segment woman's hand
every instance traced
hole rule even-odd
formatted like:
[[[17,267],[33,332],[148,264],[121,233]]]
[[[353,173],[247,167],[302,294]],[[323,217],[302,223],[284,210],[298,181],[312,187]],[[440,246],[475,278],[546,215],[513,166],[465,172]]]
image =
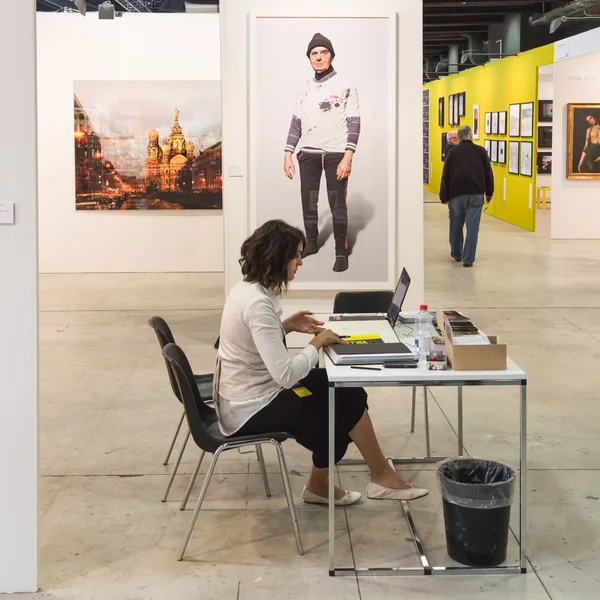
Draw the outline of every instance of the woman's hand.
[[[283,321],[283,326],[286,333],[294,332],[312,334],[316,335],[322,332],[324,323],[313,318],[313,313],[307,310],[303,310],[296,313],[287,319]]]
[[[346,344],[347,342],[340,338],[337,334],[332,331],[328,329],[324,329],[309,343],[314,346],[319,350],[324,347],[334,344]]]

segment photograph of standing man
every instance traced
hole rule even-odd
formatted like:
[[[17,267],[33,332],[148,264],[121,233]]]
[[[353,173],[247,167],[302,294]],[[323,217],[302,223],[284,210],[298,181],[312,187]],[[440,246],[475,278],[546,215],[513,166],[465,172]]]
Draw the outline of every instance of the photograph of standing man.
[[[332,63],[335,54],[331,41],[320,33],[316,33],[309,43],[306,54],[314,71],[314,77],[305,83],[298,95],[288,134],[284,155],[284,174],[292,180],[296,172],[292,157],[295,150],[299,146],[297,157],[300,173],[302,209],[307,242],[304,257],[316,254],[319,250],[318,201],[322,175],[324,170],[329,204],[332,216],[335,245],[335,260],[333,271],[342,272],[348,269],[348,211],[347,204],[348,182],[360,133],[360,117],[358,95],[352,83],[338,74],[334,69]]]
[[[473,134],[470,126],[463,126],[458,131],[459,144],[447,154],[443,170],[440,197],[442,204],[449,204],[451,257],[458,262],[462,261],[464,267],[472,267],[475,260],[481,215],[484,202],[491,202],[494,192],[494,178],[489,156],[484,148],[473,143]],[[465,241],[463,232],[465,224],[467,232]]]

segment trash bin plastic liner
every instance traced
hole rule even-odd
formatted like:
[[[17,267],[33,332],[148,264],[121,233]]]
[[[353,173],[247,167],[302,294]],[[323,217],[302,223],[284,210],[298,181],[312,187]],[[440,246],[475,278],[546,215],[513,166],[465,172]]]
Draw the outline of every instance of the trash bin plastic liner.
[[[448,553],[453,559],[464,564],[479,566],[494,566],[506,561],[511,506],[516,474],[510,467],[494,461],[467,458],[446,460],[438,467],[438,480],[443,501],[446,538]]]

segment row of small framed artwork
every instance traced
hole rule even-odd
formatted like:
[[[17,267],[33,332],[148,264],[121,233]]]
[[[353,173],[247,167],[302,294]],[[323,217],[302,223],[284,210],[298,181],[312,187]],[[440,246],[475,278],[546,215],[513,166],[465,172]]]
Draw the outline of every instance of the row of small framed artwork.
[[[526,142],[508,141],[508,173],[532,177],[533,173],[533,166],[532,162],[533,154],[533,142]],[[507,142],[504,140],[492,140],[486,139],[484,142],[484,147],[490,157],[491,162],[502,164],[507,164]]]
[[[484,133],[487,135],[506,135],[507,121],[507,111],[502,112],[491,112],[485,113],[485,118]]]
[[[462,93],[454,94],[449,96],[448,113],[448,124],[451,126],[455,126],[460,124],[460,117],[466,116],[466,92],[460,92]],[[440,97],[438,103],[438,126],[443,127],[445,123],[445,97]]]

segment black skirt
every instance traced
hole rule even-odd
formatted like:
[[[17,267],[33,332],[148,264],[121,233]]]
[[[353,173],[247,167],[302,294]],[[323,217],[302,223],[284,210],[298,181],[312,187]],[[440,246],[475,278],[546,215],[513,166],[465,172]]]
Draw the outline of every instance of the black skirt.
[[[315,369],[292,389],[282,391],[265,407],[255,414],[235,435],[250,435],[281,431],[291,434],[299,444],[313,452],[313,465],[318,468],[326,468],[328,464],[328,424],[329,420],[328,405],[329,384],[325,369]],[[344,456],[351,441],[349,433],[362,417],[367,408],[367,394],[363,388],[337,388],[335,392],[335,463],[339,462]],[[305,392],[298,388],[306,388],[311,394]]]

